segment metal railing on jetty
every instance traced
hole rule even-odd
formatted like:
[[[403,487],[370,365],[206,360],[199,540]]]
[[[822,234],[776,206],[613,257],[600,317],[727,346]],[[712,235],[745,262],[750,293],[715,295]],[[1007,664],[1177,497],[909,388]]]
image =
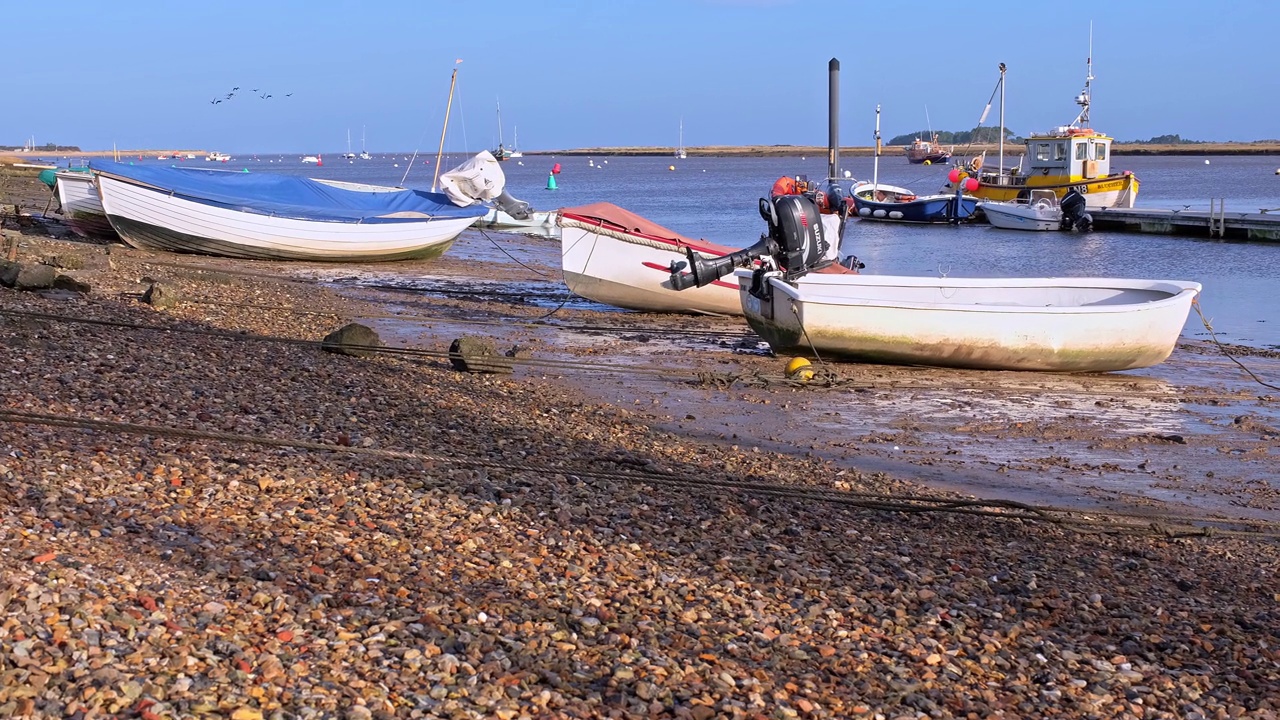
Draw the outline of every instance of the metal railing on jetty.
[[[1265,208],[1255,212],[1226,212],[1224,198],[1211,199],[1209,210],[1193,210],[1188,207],[1178,210],[1146,208],[1089,208],[1095,230],[1175,235],[1186,235],[1237,240],[1280,241],[1280,208]]]

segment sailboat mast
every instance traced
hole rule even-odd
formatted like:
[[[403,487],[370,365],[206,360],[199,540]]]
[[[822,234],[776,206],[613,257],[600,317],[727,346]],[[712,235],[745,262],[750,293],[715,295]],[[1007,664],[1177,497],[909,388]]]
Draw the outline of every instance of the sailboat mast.
[[[503,144],[503,136],[501,119],[500,108],[500,104],[495,99],[495,103],[497,108],[497,118],[499,130],[499,146],[501,147]]]
[[[876,111],[876,118],[874,140],[875,138],[875,152],[873,164],[873,191],[878,189],[878,162],[881,148],[880,119],[881,107],[877,104]]]
[[[1006,66],[1003,62],[999,64],[1000,78],[1000,100],[999,143],[999,157],[997,169],[1002,176],[1004,172],[1004,165],[1003,161],[1004,153],[1005,119],[1005,88]]]
[[[440,165],[442,157],[449,116],[451,108],[452,99],[456,82],[457,68],[455,67],[452,73],[449,96],[446,108],[446,112],[437,159],[433,175],[432,192],[436,192]],[[407,178],[408,170],[406,168],[405,178]],[[454,64],[461,63],[460,59]],[[405,180],[402,178],[402,186]]]

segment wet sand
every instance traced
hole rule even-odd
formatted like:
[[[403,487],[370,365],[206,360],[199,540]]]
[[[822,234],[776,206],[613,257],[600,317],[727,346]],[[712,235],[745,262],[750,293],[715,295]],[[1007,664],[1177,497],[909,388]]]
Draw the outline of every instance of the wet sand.
[[[329,283],[345,294],[394,308],[395,317],[365,318],[394,344],[441,349],[461,334],[486,335],[505,348],[520,344],[544,359],[603,362],[620,368],[615,374],[527,367],[521,375],[549,378],[614,404],[645,407],[674,431],[703,439],[780,452],[802,451],[852,469],[908,476],[929,485],[985,497],[1074,508],[1198,513],[1279,522],[1280,392],[1257,383],[1210,341],[1183,341],[1166,363],[1139,371],[1086,375],[975,371],[837,363],[828,365],[841,387],[799,387],[782,381],[786,358],[775,358],[741,319],[655,315],[615,310],[569,296],[550,261],[559,257],[557,241],[490,232],[465,234],[442,264],[426,268],[411,289],[391,290],[378,267],[332,272],[294,269],[291,274]],[[1261,378],[1280,385],[1280,353],[1234,346],[1229,351]],[[626,372],[636,366],[668,368],[674,378]],[[684,379],[699,372],[720,375],[700,384]],[[715,387],[735,375],[742,377],[729,388]],[[761,375],[773,382],[752,388]],[[518,266],[508,254],[534,270]]]

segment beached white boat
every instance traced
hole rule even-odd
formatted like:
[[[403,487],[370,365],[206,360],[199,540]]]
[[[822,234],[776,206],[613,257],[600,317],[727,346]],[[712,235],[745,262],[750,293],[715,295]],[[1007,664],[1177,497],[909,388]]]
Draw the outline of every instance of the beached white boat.
[[[562,264],[565,283],[574,294],[608,305],[641,311],[739,315],[742,311],[736,283],[721,281],[679,292],[671,286],[671,265],[686,262],[686,247],[705,257],[720,257],[734,249],[701,240],[693,240],[610,203],[598,203],[559,210],[556,222],[561,234]]]
[[[63,216],[68,224],[76,234],[89,239],[117,242],[121,239],[111,225],[102,206],[95,183],[93,175],[86,171],[63,170],[56,173],[56,189]]]
[[[946,278],[807,274],[788,282],[779,271],[763,271],[763,277],[753,279],[754,269],[736,269],[745,319],[779,353],[812,354],[872,362],[988,369],[1066,372],[1109,372],[1145,367],[1165,361],[1175,345],[1201,286],[1196,282],[1099,278]],[[759,283],[762,290],[751,293],[753,281]]]
[[[333,261],[377,261],[434,257],[444,252],[462,231],[482,217],[489,208],[478,203],[460,206],[447,195],[417,190],[331,182],[267,173],[243,173],[92,162],[104,211],[112,225],[127,244],[139,248],[256,259]]]

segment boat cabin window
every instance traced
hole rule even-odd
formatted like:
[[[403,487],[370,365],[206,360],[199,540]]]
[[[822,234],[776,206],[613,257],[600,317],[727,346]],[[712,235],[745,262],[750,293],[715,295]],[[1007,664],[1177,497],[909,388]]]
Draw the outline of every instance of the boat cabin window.
[[[1067,144],[1064,142],[1058,142],[1054,144],[1054,159],[1059,161],[1067,159]]]
[[[1036,148],[1036,160],[1041,161],[1048,161],[1050,158],[1050,154],[1049,143],[1037,143]]]
[[[1105,160],[1107,157],[1107,144],[1103,143],[1098,143],[1096,149],[1096,155],[1098,160]]]
[[[1085,142],[1082,141],[1075,144],[1075,160],[1086,160],[1088,156],[1088,150]]]

